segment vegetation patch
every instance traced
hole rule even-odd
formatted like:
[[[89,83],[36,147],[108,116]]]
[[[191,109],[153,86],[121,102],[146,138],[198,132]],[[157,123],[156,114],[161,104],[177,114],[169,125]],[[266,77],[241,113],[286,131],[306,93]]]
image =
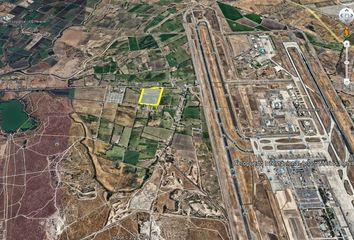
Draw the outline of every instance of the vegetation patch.
[[[186,36],[185,35],[180,38],[176,39],[176,40],[169,43],[168,42],[168,47],[169,47],[171,51],[175,50],[179,47],[182,46],[188,42],[188,40]]]
[[[128,37],[129,47],[130,50],[133,51],[139,50],[138,42],[136,38],[137,37]]]
[[[173,3],[179,3],[183,1],[181,0],[160,0],[158,3],[162,5],[167,5]]]
[[[178,34],[161,34],[159,37],[161,42],[163,42],[177,35]]]
[[[259,24],[262,22],[262,16],[259,15],[254,13],[252,13],[244,15],[245,17]]]
[[[170,67],[174,67],[177,66],[182,63],[190,59],[190,58],[189,54],[182,48],[180,47],[175,50],[167,55],[166,58],[168,62]]]
[[[146,72],[138,74],[117,74],[116,76],[116,80],[119,81],[123,81],[130,82],[135,85],[137,81],[138,82],[149,82],[150,84],[153,83],[161,83],[161,84],[165,83],[169,83],[169,74],[165,72],[155,71],[150,71]]]
[[[105,154],[105,158],[106,158],[110,160],[117,161],[122,161],[124,156],[125,150],[124,148],[116,146],[115,147],[114,145],[112,149],[107,151]]]
[[[137,4],[133,6],[133,7],[128,10],[128,12],[143,13],[144,13],[151,9],[153,6],[146,3],[139,3],[141,4]]]
[[[267,28],[262,25],[258,25],[260,26],[256,26],[256,29],[258,29],[262,31],[269,31],[271,30]]]
[[[200,107],[186,107],[183,112],[183,118],[186,119],[200,119]]]
[[[94,72],[97,74],[102,74],[115,73],[117,70],[117,64],[115,62],[111,62],[102,66],[95,66],[94,68]]]
[[[238,32],[243,31],[253,31],[254,29],[254,28],[241,24],[235,22],[227,19],[227,21],[232,31]]]
[[[146,36],[145,36],[138,38],[137,43],[138,41],[138,48],[141,49],[151,49],[158,48],[158,44],[157,43],[153,37],[152,35],[148,35]]]
[[[154,18],[149,22],[147,24],[145,28],[145,31],[157,25],[158,24],[168,16],[169,16],[170,12],[168,11],[164,11],[166,12],[161,13]]]
[[[101,118],[100,123],[99,131],[98,134],[98,138],[101,140],[105,142],[110,142],[111,137],[114,125],[113,123],[112,123],[108,120],[104,118]]]
[[[127,40],[126,42],[124,42],[117,47],[116,49],[118,52],[119,53],[126,52],[124,51],[129,51],[130,48],[129,43]]]
[[[306,35],[310,43],[316,46],[329,49],[336,50],[340,51],[343,47],[343,44],[342,44],[338,42],[331,42],[333,43],[326,42],[321,39],[318,38],[311,34],[306,33]]]
[[[218,3],[218,4],[226,20],[232,31],[238,32],[241,31],[252,31],[257,29],[263,31],[269,31],[269,29],[261,24],[263,22],[263,18],[262,16],[255,13],[244,14],[243,15],[239,9],[234,7],[230,5],[219,2]],[[246,18],[258,24],[258,26],[254,28],[254,24],[243,24],[236,22],[238,20],[243,18]],[[247,19],[242,19],[245,20]]]
[[[221,2],[217,2],[219,6],[220,9],[225,17],[226,18],[235,21],[242,18],[243,17],[240,11],[236,8],[227,4],[225,4]]]
[[[164,107],[163,112],[164,114],[166,112],[167,113],[172,117],[174,117],[176,112],[177,111],[172,108],[166,107]]]
[[[195,80],[195,74],[191,59],[188,60],[182,63],[178,66],[177,70],[172,72],[171,75],[171,77],[176,78],[178,82],[182,82],[186,83],[193,84]]]
[[[85,123],[90,124],[94,122],[97,122],[99,118],[93,115],[87,114],[80,114],[80,117]]]
[[[114,49],[119,53],[126,51],[129,51],[130,48],[128,40],[124,40],[126,41],[116,41],[111,45],[109,49]]]
[[[127,151],[124,155],[124,159],[123,161],[128,164],[135,165],[139,162],[139,154],[140,156],[139,152],[135,151]]]
[[[180,16],[166,20],[163,24],[162,22],[161,26],[156,29],[154,29],[154,32],[179,32],[184,31],[184,28],[182,22],[183,20],[181,16]]]
[[[168,138],[172,136],[173,132],[172,130],[156,127],[150,127],[148,126],[144,128],[144,129],[142,137],[150,139],[157,141],[164,141],[168,139]]]
[[[140,152],[140,154],[139,159],[141,160],[150,159],[154,158],[158,147],[158,142],[156,141],[151,140],[147,140],[145,141],[140,141],[140,142],[138,146],[138,152]],[[143,140],[142,138],[141,140]]]
[[[141,128],[133,128],[130,139],[129,144],[129,149],[137,149],[139,144],[139,142],[143,129]]]
[[[176,13],[177,11],[176,7],[174,5],[173,7],[166,9],[171,13]]]
[[[120,139],[119,144],[120,145],[124,147],[127,147],[129,143],[130,135],[131,137],[132,128],[128,127],[125,127],[122,134]]]

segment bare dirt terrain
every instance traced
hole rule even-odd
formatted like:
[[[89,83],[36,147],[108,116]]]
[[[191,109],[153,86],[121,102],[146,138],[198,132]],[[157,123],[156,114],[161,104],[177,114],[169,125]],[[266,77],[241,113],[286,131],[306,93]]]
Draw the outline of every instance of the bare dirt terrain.
[[[83,28],[75,26],[67,29],[63,32],[62,36],[56,41],[61,42],[76,48],[80,48],[81,45],[85,44],[85,40],[87,39],[87,34]]]
[[[299,205],[303,197],[309,195],[318,208],[318,198],[326,198],[325,212],[340,207],[330,189],[325,187],[318,193],[316,187],[306,189],[306,193],[291,192],[313,183],[307,177],[318,172],[314,167],[308,175],[275,166],[257,167],[261,163],[268,163],[273,159],[312,158],[310,147],[316,146],[313,155],[316,160],[329,157],[335,162],[345,161],[348,156],[342,134],[353,147],[352,121],[345,111],[352,106],[351,91],[342,88],[338,98],[333,82],[340,83],[343,69],[338,63],[343,59],[340,45],[343,24],[316,9],[335,1],[305,0],[221,1],[230,6],[228,10],[243,15],[237,20],[227,17],[217,1],[176,1],[164,0],[142,1],[47,1],[43,4],[35,1],[11,1],[0,3],[1,34],[0,49],[0,103],[14,99],[23,100],[25,112],[35,125],[26,129],[22,126],[14,132],[7,133],[1,129],[0,142],[0,207],[0,238],[12,240],[77,240],[185,240],[207,240],[260,239],[269,240],[306,239],[306,226],[313,236],[324,237],[316,221],[323,225],[337,219],[324,221],[324,214],[308,218]],[[323,111],[303,116],[301,121],[293,114],[288,116],[289,101],[284,101],[292,94],[306,97],[305,104],[311,101]],[[314,82],[299,51],[291,46],[289,52],[306,87],[292,89],[293,77],[297,75],[284,46],[285,42],[297,43],[316,74]],[[138,103],[141,89],[156,86],[165,88],[159,106],[150,106]],[[338,172],[348,196],[353,197],[354,168],[343,168]],[[297,124],[310,119],[307,123],[310,134],[300,132]],[[327,108],[333,111],[342,133],[337,130]],[[315,83],[325,90],[326,106]],[[328,180],[316,178],[313,182],[325,185]],[[292,27],[304,31],[307,37],[300,36]],[[245,29],[239,23],[251,27],[252,31]],[[317,46],[314,50],[305,40]],[[322,121],[325,126],[317,131]]]
[[[6,220],[6,239],[46,239],[47,232],[43,226],[50,225],[52,219],[57,213],[57,201],[58,181],[59,177],[58,172],[58,165],[65,154],[68,147],[69,139],[68,135],[71,125],[71,121],[68,115],[72,110],[67,99],[55,98],[47,94],[31,94],[26,96],[25,100],[29,105],[28,110],[41,124],[39,128],[33,132],[30,136],[23,135],[9,140],[5,143],[6,149],[1,162],[3,171],[1,177],[3,179],[2,186],[3,190],[0,199],[2,203],[2,218]],[[22,228],[23,230],[19,232],[17,228]]]

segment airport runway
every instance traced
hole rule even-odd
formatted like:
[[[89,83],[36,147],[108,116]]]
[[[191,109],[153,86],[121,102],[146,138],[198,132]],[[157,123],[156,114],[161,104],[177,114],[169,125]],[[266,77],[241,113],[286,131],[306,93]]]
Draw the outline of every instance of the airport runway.
[[[323,100],[328,111],[335,123],[340,132],[350,154],[353,155],[354,153],[354,137],[349,126],[351,125],[350,118],[348,119],[345,109],[340,105],[342,103],[336,103],[335,100],[336,93],[334,92],[332,97],[328,92],[332,89],[322,86],[325,84],[323,78],[321,82],[315,75],[310,63],[308,61],[299,47],[297,43],[288,42],[290,43],[285,43],[285,48],[292,47],[297,49],[297,51],[301,58],[303,64],[306,68],[306,70],[309,74],[313,83],[315,84],[317,92],[318,92]],[[292,62],[294,68],[297,72],[297,66]],[[288,51],[288,57],[293,61]],[[325,88],[326,92],[323,90]]]
[[[243,224],[247,239],[252,239],[252,235],[250,229],[246,209],[244,205],[240,188],[237,178],[237,173],[233,161],[232,155],[230,149],[229,140],[242,152],[252,152],[252,150],[246,149],[238,145],[238,142],[232,138],[228,132],[229,128],[235,129],[237,128],[237,124],[235,116],[229,112],[230,120],[225,120],[224,111],[232,111],[231,101],[228,97],[226,98],[227,106],[220,106],[218,97],[228,95],[226,88],[223,82],[220,66],[216,57],[216,52],[213,45],[212,39],[207,22],[205,21],[199,21],[195,29],[198,37],[199,46],[201,54],[201,61],[203,64],[207,82],[206,84],[211,96],[212,103],[214,107],[214,111],[216,114],[216,120],[221,135],[223,147],[223,151],[226,156],[226,158],[230,176],[231,174],[233,187],[236,194],[239,210],[241,213]],[[221,84],[221,88],[214,86],[217,84]],[[238,229],[238,233],[240,233],[240,229]],[[220,161],[220,158],[215,160]],[[216,93],[220,90],[219,94]]]

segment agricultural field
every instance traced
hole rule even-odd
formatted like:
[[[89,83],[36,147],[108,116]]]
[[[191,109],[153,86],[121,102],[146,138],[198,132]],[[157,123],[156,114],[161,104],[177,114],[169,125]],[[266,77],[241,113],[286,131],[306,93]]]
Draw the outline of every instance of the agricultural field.
[[[188,48],[187,38],[184,32],[182,15],[174,5],[160,5],[157,10],[157,6],[146,3],[136,4],[128,5],[126,15],[136,16],[137,20],[141,18],[147,20],[139,28],[140,34],[132,34],[127,37],[121,37],[110,44],[106,53],[101,59],[92,63],[96,78],[106,81],[117,86],[124,85],[136,86],[138,84],[145,87],[164,86],[170,86],[174,84],[182,85],[187,82],[193,84],[195,80],[194,72]],[[155,16],[150,18],[147,16]]]
[[[284,1],[280,0],[197,1],[177,0],[131,1],[123,0],[101,1],[97,0],[0,0],[0,159],[2,186],[0,197],[0,237],[13,240],[32,239],[64,240],[73,239],[136,239],[203,240],[260,239],[306,239],[305,232],[321,231],[322,238],[335,237],[350,238],[353,231],[354,179],[354,168],[342,166],[300,168],[307,158],[315,164],[324,162],[349,163],[353,156],[342,136],[351,135],[338,126],[342,119],[325,119],[323,133],[319,121],[312,121],[313,112],[302,111],[302,105],[308,106],[307,92],[321,102],[318,86],[331,90],[335,82],[342,81],[343,70],[341,63],[345,54],[340,39],[343,27],[336,17],[327,15],[331,4],[341,7],[338,1],[319,0],[311,5],[309,0]],[[342,87],[339,95],[347,109],[353,110],[352,92]],[[289,59],[285,48],[297,44],[303,54]],[[294,168],[273,166],[279,162],[272,159],[302,164]],[[302,236],[301,219],[308,223]],[[338,111],[325,108],[335,117]],[[262,160],[266,167],[254,167]],[[243,86],[235,92],[232,85]],[[299,28],[308,37],[300,37]],[[347,38],[354,43],[354,33]],[[233,95],[241,97],[233,103]],[[311,226],[317,221],[320,228]]]
[[[204,227],[211,237],[221,236],[228,240],[228,228],[219,192],[219,185],[210,186],[212,181],[217,181],[211,151],[208,145],[200,142],[208,139],[207,131],[188,42],[183,23],[183,15],[188,6],[185,1],[158,0],[153,2],[77,0],[71,1],[14,1],[0,3],[2,13],[15,15],[11,21],[18,24],[0,25],[0,66],[4,77],[0,85],[8,90],[0,91],[0,115],[0,128],[7,130],[0,132],[0,157],[9,163],[8,175],[17,175],[6,183],[8,190],[23,197],[19,199],[12,198],[4,211],[11,212],[6,239],[112,239],[148,239],[150,232],[156,232],[147,223],[158,214],[173,214],[182,218],[186,213],[209,222],[204,226],[195,219],[195,225]],[[157,219],[156,231],[163,236],[168,228]],[[139,102],[142,89],[159,89],[155,94],[148,94]],[[192,238],[204,235],[193,227],[188,235]],[[16,101],[12,108],[18,111],[9,113],[6,102]],[[200,178],[198,161],[205,167]],[[215,200],[205,196],[206,191],[215,196]],[[173,199],[173,194],[181,194],[180,198]],[[21,228],[21,235],[12,230]],[[6,119],[12,114],[16,121]],[[154,209],[154,213],[146,213],[147,209]],[[181,239],[176,232],[176,239]]]
[[[27,8],[19,5],[14,7],[7,13],[14,16],[9,23],[0,27],[0,66],[7,66],[13,69],[37,68],[41,65],[47,65],[52,68],[57,62],[53,42],[64,30],[74,25],[81,25],[88,13],[86,10],[86,1],[77,1],[73,3],[72,1],[61,1],[61,3],[54,1],[47,3],[46,1],[38,0],[36,4],[32,4]],[[93,5],[99,1],[91,0],[90,4]],[[19,34],[15,33],[21,29],[24,30]],[[40,34],[29,34],[34,31]]]
[[[226,20],[227,23],[232,31],[236,32],[251,31],[262,31],[279,30],[285,28],[285,26],[278,23],[276,23],[272,20],[265,18],[262,16],[255,13],[248,13],[238,8],[228,4],[224,3],[218,1],[217,3],[221,12]]]

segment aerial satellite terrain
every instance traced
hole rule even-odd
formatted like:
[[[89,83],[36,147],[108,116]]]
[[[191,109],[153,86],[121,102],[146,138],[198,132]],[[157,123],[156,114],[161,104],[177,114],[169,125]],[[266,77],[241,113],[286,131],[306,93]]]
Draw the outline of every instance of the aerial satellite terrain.
[[[0,0],[0,240],[334,240],[354,240],[354,0],[54,0]]]

